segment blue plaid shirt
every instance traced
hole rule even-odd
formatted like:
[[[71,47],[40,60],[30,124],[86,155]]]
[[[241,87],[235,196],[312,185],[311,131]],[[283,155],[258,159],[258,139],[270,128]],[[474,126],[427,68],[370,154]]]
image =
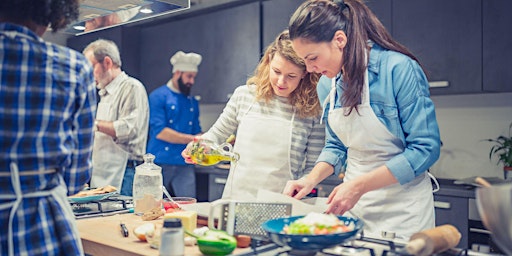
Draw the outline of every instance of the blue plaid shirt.
[[[91,160],[93,133],[92,127],[96,110],[96,93],[91,65],[83,55],[70,49],[44,41],[34,33],[26,28],[8,23],[0,23],[0,153],[0,174],[10,174],[9,163],[16,163],[20,173],[27,171],[56,169],[57,173],[20,177],[21,189],[23,193],[49,190],[65,183],[69,194],[73,194],[80,190],[90,178],[92,165]],[[73,236],[74,218],[64,215],[64,210],[53,197],[24,198],[15,214],[13,224],[14,250],[15,255],[79,255],[83,253],[78,237]],[[9,209],[0,208],[0,255],[7,255],[7,232]],[[0,195],[15,195],[10,177],[0,178]],[[10,199],[0,199],[0,204],[10,203]]]

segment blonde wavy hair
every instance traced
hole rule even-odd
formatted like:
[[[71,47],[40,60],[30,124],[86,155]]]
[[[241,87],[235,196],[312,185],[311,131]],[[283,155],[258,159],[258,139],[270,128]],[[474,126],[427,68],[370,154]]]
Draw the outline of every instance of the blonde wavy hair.
[[[254,75],[247,80],[246,85],[255,84],[257,88],[256,91],[256,100],[264,100],[267,102],[275,96],[275,95],[270,82],[270,64],[276,53],[278,53],[287,60],[301,68],[305,72],[305,76],[301,80],[297,88],[292,92],[288,98],[289,102],[294,108],[300,118],[319,116],[320,112],[320,105],[316,89],[316,86],[320,76],[319,74],[307,72],[305,63],[303,59],[296,55],[292,47],[289,35],[288,30],[284,30],[267,48],[263,56],[255,70]]]

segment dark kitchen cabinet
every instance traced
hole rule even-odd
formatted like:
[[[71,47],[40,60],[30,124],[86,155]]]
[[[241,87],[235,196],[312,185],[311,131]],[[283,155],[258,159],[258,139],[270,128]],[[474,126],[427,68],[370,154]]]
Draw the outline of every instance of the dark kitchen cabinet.
[[[172,77],[172,67],[168,60],[174,53],[180,50],[187,52],[193,51],[202,55],[202,60],[192,93],[201,97],[201,103],[225,103],[235,88],[243,84],[256,66],[260,57],[260,7],[259,2],[251,2],[251,3],[223,9],[197,13],[191,12],[168,21],[154,25],[142,27],[139,34],[140,48],[140,71],[141,79],[148,89],[150,91],[166,83]]]
[[[303,2],[302,1],[292,0],[271,0],[267,1],[262,1],[262,39],[263,47],[262,52],[264,52],[265,48],[275,39],[278,34],[288,27],[289,21],[290,18],[299,5]]]
[[[208,201],[210,201],[211,202],[221,198],[226,184],[228,175],[228,171],[225,171],[225,173],[220,173],[210,174],[209,177],[209,187],[208,192],[209,190]]]
[[[462,248],[468,248],[469,229],[468,220],[468,199],[469,198],[434,194],[434,199],[436,226],[438,226],[446,224],[450,224],[454,226],[458,229],[462,236],[462,237],[457,247]]]
[[[140,52],[138,46],[138,37],[134,37],[137,33],[138,28],[133,28],[122,26],[118,27],[115,27],[102,30],[77,36],[72,36],[67,39],[67,46],[80,52],[82,52],[87,45],[92,42],[99,39],[104,39],[113,41],[118,46],[122,62],[122,70],[132,77],[139,79],[139,64]]]
[[[512,57],[512,34],[510,30],[512,23],[512,17],[509,12],[512,8],[512,1],[494,0],[484,0],[482,8],[483,12],[483,83],[484,91],[493,92],[512,92],[512,65],[509,64]]]
[[[393,26],[392,33],[397,40],[406,46],[415,54],[426,69],[431,86],[448,84],[448,87],[431,88],[432,94],[450,94],[477,93],[482,91],[482,0],[452,0],[448,1],[442,0],[393,0],[392,10],[393,16],[392,22]]]
[[[265,1],[262,1],[262,40],[263,46],[262,53],[265,49],[265,47],[269,45],[281,31],[287,28],[291,17],[297,8],[303,1],[291,0],[269,0]],[[391,30],[391,0],[374,0],[365,2],[379,18],[384,25],[389,30]]]
[[[111,28],[99,31],[92,33],[85,34],[77,36],[72,36],[67,39],[67,46],[77,51],[82,52],[87,45],[92,42],[98,39],[104,39],[114,41],[122,53],[123,46],[122,35],[122,31],[123,27],[114,27],[116,28]],[[124,56],[121,56],[122,61]]]
[[[393,0],[368,0],[370,1],[365,1],[366,5],[371,9],[385,27],[391,33],[393,32],[392,23],[392,6],[391,1]]]
[[[196,180],[196,189],[198,201],[203,202],[207,201],[211,202],[221,198],[228,176],[229,170],[223,169],[218,168],[214,166],[195,166]]]

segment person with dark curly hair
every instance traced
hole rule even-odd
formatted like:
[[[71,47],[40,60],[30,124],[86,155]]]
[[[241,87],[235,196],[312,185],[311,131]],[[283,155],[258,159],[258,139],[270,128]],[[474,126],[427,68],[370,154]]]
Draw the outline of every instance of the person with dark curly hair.
[[[1,0],[0,5],[0,152],[0,235],[0,255],[84,255],[74,216],[66,196],[79,192],[89,180],[92,168],[91,159],[93,136],[93,126],[97,100],[92,68],[87,59],[80,53],[65,47],[44,41],[41,37],[49,29],[56,31],[64,28],[78,17],[79,0],[47,0],[43,1],[23,0]]]

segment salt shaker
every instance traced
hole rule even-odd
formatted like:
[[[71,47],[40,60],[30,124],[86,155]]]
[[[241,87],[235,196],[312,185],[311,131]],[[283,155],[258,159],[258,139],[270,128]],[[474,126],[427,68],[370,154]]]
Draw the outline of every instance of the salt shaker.
[[[185,250],[184,241],[184,231],[182,226],[181,219],[175,218],[168,218],[170,219],[165,219],[161,233],[161,240],[159,250],[159,256],[179,256],[184,255],[184,248]]]

